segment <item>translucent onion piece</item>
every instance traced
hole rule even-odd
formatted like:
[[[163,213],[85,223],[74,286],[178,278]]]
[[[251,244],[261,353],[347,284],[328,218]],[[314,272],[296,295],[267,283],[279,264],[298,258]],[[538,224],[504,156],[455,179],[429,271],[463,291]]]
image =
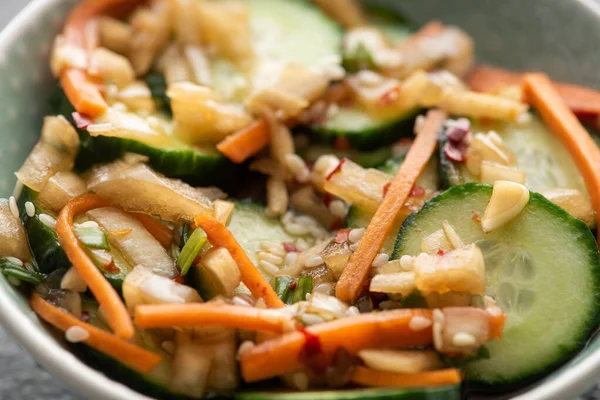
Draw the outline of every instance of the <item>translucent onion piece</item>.
[[[112,163],[96,167],[87,175],[88,189],[107,199],[113,204],[118,206],[127,211],[143,212],[152,215],[158,215],[162,220],[173,221],[185,220],[192,221],[196,215],[203,214],[214,215],[212,202],[198,190],[178,180],[170,179],[159,174],[143,163],[127,160],[119,160]]]
[[[68,171],[72,169],[79,149],[79,137],[76,131],[66,119],[62,116],[45,117],[40,139],[16,175],[20,182],[32,189],[36,191],[40,191],[49,178],[59,171]]]
[[[11,213],[8,199],[0,199],[0,257],[14,257],[22,261],[31,261],[32,257],[30,252],[26,234],[20,220]]]
[[[85,181],[75,173],[68,171],[61,171],[53,175],[44,186],[37,197],[37,201],[41,208],[51,210],[58,213],[70,200],[86,193],[87,189]]]
[[[119,249],[130,264],[135,265],[142,265],[157,274],[170,278],[178,277],[178,272],[174,260],[170,257],[162,246],[144,227],[136,218],[115,208],[100,208],[86,212],[88,217],[99,224],[101,228],[106,234],[110,243]]]

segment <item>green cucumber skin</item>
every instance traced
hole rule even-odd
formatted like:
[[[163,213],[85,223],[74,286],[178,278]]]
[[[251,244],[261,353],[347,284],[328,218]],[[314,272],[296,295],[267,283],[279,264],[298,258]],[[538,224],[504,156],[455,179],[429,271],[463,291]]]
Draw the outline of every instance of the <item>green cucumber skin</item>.
[[[448,141],[443,129],[438,136],[438,147],[437,151],[438,157],[438,184],[441,189],[444,190],[460,184],[462,179],[461,173],[458,166],[445,155],[444,147]]]
[[[539,379],[557,368],[575,355],[587,341],[600,323],[600,264],[598,260],[598,248],[595,238],[585,223],[572,217],[564,210],[546,199],[538,193],[530,192],[529,206],[542,207],[554,217],[559,218],[571,226],[572,230],[578,233],[575,239],[583,247],[587,249],[587,263],[590,267],[590,274],[593,278],[591,294],[593,305],[593,310],[581,324],[584,328],[579,331],[576,338],[571,345],[561,347],[561,354],[555,357],[553,361],[534,370],[528,371],[524,375],[514,379],[507,379],[485,380],[468,378],[467,385],[471,390],[486,392],[504,392],[522,387]],[[467,198],[474,194],[485,193],[491,196],[493,186],[476,183],[467,183],[462,185],[454,186],[427,202],[419,212],[409,216],[403,224],[398,235],[391,259],[398,259],[400,255],[405,254],[403,239],[412,234],[418,227],[418,219],[448,199],[454,197],[458,199]]]
[[[241,400],[461,400],[460,386],[448,386],[439,388],[391,389],[380,388],[366,389],[355,389],[331,391],[289,392],[272,393],[266,392],[259,392],[237,393],[234,399]]]
[[[24,187],[21,198],[19,200],[22,220],[28,237],[30,247],[40,271],[46,275],[60,268],[69,267],[71,264],[64,251],[60,246],[56,232],[42,224],[39,219],[39,215],[46,212],[38,207],[35,198],[37,194],[31,189]],[[29,201],[35,205],[35,215],[30,217],[26,214],[24,204]]]
[[[379,125],[370,127],[360,131],[350,131],[333,129],[318,125],[314,125],[310,127],[310,131],[317,140],[330,144],[334,144],[340,138],[347,138],[351,148],[362,151],[369,151],[378,149],[379,147],[391,145],[399,139],[413,136],[414,121],[419,112],[416,112],[401,116],[398,120],[384,121]]]

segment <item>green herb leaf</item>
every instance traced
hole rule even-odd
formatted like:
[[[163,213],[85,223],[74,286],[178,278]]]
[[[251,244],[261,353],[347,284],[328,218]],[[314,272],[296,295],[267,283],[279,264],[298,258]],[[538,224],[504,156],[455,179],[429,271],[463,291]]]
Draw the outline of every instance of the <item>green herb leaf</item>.
[[[290,285],[295,279],[290,276],[277,276],[275,279],[275,291],[280,299],[286,304],[290,291]]]
[[[189,270],[194,260],[199,253],[207,242],[207,238],[203,230],[199,228],[196,228],[191,235],[183,247],[179,256],[177,259],[177,266],[182,276],[185,276]]]
[[[108,250],[109,247],[106,235],[99,227],[83,226],[77,226],[77,224],[74,228],[74,232],[77,237],[82,244],[89,248],[98,249]]]
[[[306,277],[302,277],[297,279],[295,289],[291,290],[287,300],[287,304],[294,304],[298,302],[306,300],[307,293],[312,293],[312,277],[308,276]]]
[[[13,265],[11,264],[10,266],[2,267],[2,273],[6,276],[12,277],[17,279],[21,281],[27,282],[35,285],[40,284],[44,279],[43,275],[36,272],[30,271],[22,267]]]

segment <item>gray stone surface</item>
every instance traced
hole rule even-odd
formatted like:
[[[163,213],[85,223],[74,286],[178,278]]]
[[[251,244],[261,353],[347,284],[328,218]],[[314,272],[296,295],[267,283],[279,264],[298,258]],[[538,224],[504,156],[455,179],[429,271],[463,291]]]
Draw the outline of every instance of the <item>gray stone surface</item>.
[[[53,379],[48,373],[41,369],[23,349],[0,327],[0,400],[21,400],[25,399],[32,400],[75,400],[78,398],[72,394],[59,382]],[[6,25],[18,11],[27,5],[32,0],[0,0],[0,29]],[[600,399],[600,389],[596,388],[581,397],[586,400]]]

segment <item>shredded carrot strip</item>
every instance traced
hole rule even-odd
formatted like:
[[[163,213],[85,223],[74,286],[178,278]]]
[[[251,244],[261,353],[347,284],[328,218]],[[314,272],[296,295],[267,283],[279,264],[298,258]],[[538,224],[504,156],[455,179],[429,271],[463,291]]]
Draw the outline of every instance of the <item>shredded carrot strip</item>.
[[[122,338],[129,339],[133,337],[135,332],[131,319],[123,302],[116,291],[88,256],[76,236],[72,228],[75,216],[95,208],[110,206],[108,202],[94,194],[88,194],[70,201],[61,211],[57,220],[57,232],[59,241],[67,256],[81,277],[86,283],[108,316],[109,323],[116,335]]]
[[[135,324],[141,328],[179,327],[218,326],[225,326],[253,331],[265,331],[282,333],[288,331],[295,326],[293,318],[288,315],[272,310],[218,303],[194,303],[190,304],[174,304],[140,305],[135,309]]]
[[[281,375],[294,370],[302,366],[303,357],[317,356],[322,357],[324,362],[329,362],[336,352],[341,348],[353,355],[364,349],[393,347],[404,348],[416,346],[426,346],[432,342],[432,326],[421,330],[412,330],[409,325],[412,318],[416,316],[421,316],[432,320],[432,310],[424,309],[403,309],[376,313],[362,314],[308,327],[303,331],[290,332],[276,338],[268,340],[249,349],[240,354],[240,365],[243,378],[249,382],[257,381]],[[308,354],[312,349],[316,354]]]
[[[356,250],[352,255],[336,286],[336,296],[340,299],[349,303],[354,304],[362,288],[372,263],[391,231],[398,215],[411,192],[416,181],[434,152],[437,144],[437,138],[442,125],[446,118],[446,114],[440,110],[430,110],[427,114],[425,121],[421,130],[418,134],[405,159],[392,182],[376,213],[370,222]]]
[[[489,325],[489,339],[497,339],[501,337],[506,319],[506,315],[500,307],[495,306],[485,309],[488,315]]]
[[[98,36],[96,24],[94,20],[97,16],[122,6],[131,7],[141,2],[136,0],[87,0],[78,4],[71,12],[67,18],[63,32],[66,41],[69,45],[85,49],[88,53],[98,46]],[[96,84],[86,71],[68,68],[61,74],[60,81],[67,97],[77,112],[94,117],[105,113],[108,106]]]
[[[246,127],[228,136],[217,144],[217,149],[228,158],[235,163],[242,163],[265,147],[270,142],[270,136],[267,124],[263,118]]]
[[[553,82],[555,88],[573,112],[579,115],[596,115],[600,114],[600,91],[571,84],[557,82]],[[478,66],[469,74],[468,83],[473,90],[483,92],[488,92],[493,91],[507,85],[521,85],[524,74],[509,71],[499,68],[487,66]]]
[[[360,366],[357,366],[351,378],[352,382],[363,386],[386,387],[426,387],[446,385],[459,384],[461,381],[461,373],[456,369],[446,369],[408,374],[394,373],[375,370]]]
[[[524,96],[540,113],[545,121],[569,152],[584,180],[599,222],[600,224],[600,151],[591,137],[562,99],[550,80],[545,74],[526,74],[523,80]]]
[[[84,322],[58,307],[47,302],[41,297],[34,292],[30,300],[31,307],[42,319],[65,333],[71,327],[77,326],[85,330],[90,336],[82,342],[87,345],[115,359],[131,368],[143,373],[148,373],[158,365],[161,361],[161,357],[157,354],[153,353],[126,341],[106,331]]]
[[[195,224],[204,230],[210,243],[216,247],[223,247],[227,249],[238,266],[242,277],[242,281],[256,298],[262,298],[268,307],[273,308],[279,308],[284,306],[284,304],[256,267],[248,257],[240,245],[226,226],[210,216],[200,214],[195,217]]]
[[[136,212],[132,212],[131,215],[137,219],[152,236],[160,242],[163,247],[168,248],[170,247],[173,240],[173,233],[171,229],[152,216],[142,213]]]

